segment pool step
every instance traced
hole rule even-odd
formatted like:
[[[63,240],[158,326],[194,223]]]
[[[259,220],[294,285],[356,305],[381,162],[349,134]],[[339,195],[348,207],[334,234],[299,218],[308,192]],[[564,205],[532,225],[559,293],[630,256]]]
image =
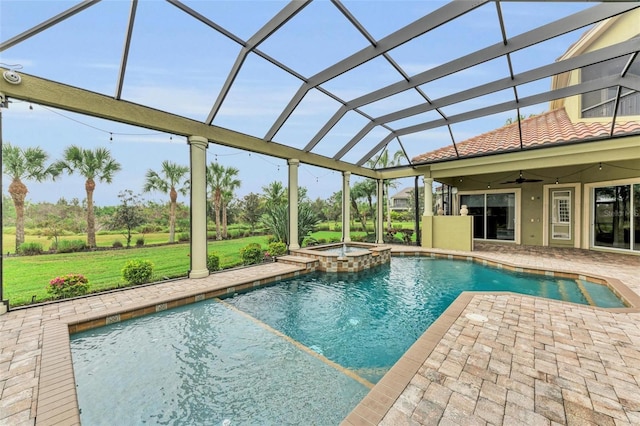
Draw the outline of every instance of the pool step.
[[[293,265],[299,266],[303,266],[307,269],[311,269],[315,270],[319,266],[319,262],[317,259],[300,256],[290,255],[286,255],[282,256],[277,256],[277,262]]]

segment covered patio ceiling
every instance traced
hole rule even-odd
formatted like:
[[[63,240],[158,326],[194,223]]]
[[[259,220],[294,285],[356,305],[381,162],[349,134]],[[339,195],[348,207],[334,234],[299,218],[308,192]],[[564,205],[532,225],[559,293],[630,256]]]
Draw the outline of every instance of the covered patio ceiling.
[[[419,175],[412,157],[457,142],[504,125],[506,121],[548,110],[549,101],[611,87],[640,90],[640,77],[625,73],[552,91],[550,78],[574,69],[618,58],[626,58],[627,68],[638,59],[639,38],[566,59],[556,60],[587,30],[600,21],[640,8],[637,2],[581,2],[479,1],[426,2],[300,1],[282,2],[122,1],[44,2],[7,0],[1,3],[0,66],[21,76],[19,84],[0,78],[0,91],[9,97],[183,136],[199,135],[219,144],[282,158],[296,158],[305,163],[373,178]],[[403,156],[393,169],[374,160],[385,149]]]

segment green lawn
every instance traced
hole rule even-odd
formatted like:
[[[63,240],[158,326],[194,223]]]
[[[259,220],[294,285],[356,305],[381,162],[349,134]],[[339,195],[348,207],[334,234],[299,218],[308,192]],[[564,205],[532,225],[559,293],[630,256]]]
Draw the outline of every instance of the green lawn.
[[[9,299],[12,306],[21,305],[31,302],[34,295],[36,301],[43,301],[50,297],[45,288],[49,281],[59,275],[71,273],[82,273],[89,279],[92,291],[114,288],[124,285],[121,275],[121,270],[127,261],[133,259],[145,259],[154,263],[154,280],[186,276],[190,266],[189,249],[188,243],[161,246],[64,254],[52,254],[36,256],[18,256],[3,258],[3,279],[4,297]],[[240,249],[250,243],[258,242],[266,249],[268,236],[258,236],[232,240],[209,242],[207,252],[219,254],[221,268],[240,265]]]
[[[131,246],[135,245],[136,239],[143,236],[146,244],[159,244],[168,242],[168,233],[147,233],[145,234],[134,234],[132,237]],[[122,234],[115,234],[99,235],[96,235],[96,243],[98,247],[111,247],[114,241],[118,240],[125,246],[126,240]],[[3,232],[2,253],[15,253],[15,234]],[[25,235],[25,242],[34,242],[42,244],[43,250],[48,251],[50,246],[54,240],[42,235]],[[87,234],[77,234],[79,235],[63,236],[59,237],[59,240],[81,240],[86,242],[87,238]],[[176,242],[177,238],[178,233],[176,233]]]
[[[3,271],[4,297],[9,299],[12,306],[31,303],[32,299],[37,302],[46,300],[50,297],[46,290],[46,286],[50,280],[60,275],[71,273],[81,273],[90,280],[91,291],[99,291],[124,286],[121,276],[121,271],[127,261],[133,259],[150,260],[154,265],[154,280],[186,276],[190,266],[189,243],[178,244],[125,249],[63,254],[51,254],[36,256],[11,256],[3,259]],[[250,243],[258,241],[266,250],[268,236],[258,236],[224,241],[209,242],[208,249],[209,253],[215,252],[219,255],[221,268],[226,268],[241,265],[240,249]],[[341,231],[320,231],[312,234],[315,239],[328,242],[341,240]],[[98,247],[110,247],[115,240],[125,241],[121,234],[96,235]],[[144,235],[146,245],[168,242],[168,233],[150,233]],[[3,233],[3,253],[14,253],[15,235]],[[51,240],[44,236],[26,235],[26,242],[40,242],[43,246],[44,250],[48,250]],[[68,240],[86,240],[86,235],[79,235],[61,237]],[[363,232],[351,232],[352,237],[367,235]],[[139,234],[133,237],[133,243]],[[410,227],[408,223],[402,227]]]

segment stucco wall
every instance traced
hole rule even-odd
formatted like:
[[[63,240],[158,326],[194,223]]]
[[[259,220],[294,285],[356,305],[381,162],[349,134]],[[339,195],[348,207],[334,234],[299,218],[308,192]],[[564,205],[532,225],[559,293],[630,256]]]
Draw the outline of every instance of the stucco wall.
[[[471,251],[473,248],[473,221],[471,216],[423,216],[422,225],[422,247],[455,250]]]

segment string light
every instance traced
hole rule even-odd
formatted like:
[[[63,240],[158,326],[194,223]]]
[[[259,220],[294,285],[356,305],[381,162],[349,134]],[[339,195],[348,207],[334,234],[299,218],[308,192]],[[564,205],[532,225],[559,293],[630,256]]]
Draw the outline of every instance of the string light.
[[[30,102],[29,107],[30,108],[28,109],[33,110],[33,106]]]
[[[110,136],[109,140],[112,141],[113,139],[113,134],[114,133],[110,132]]]
[[[600,161],[599,165],[599,169],[601,172],[602,168],[602,164]]]
[[[488,182],[487,188],[490,189],[491,188],[491,184],[489,183]]]
[[[555,183],[557,186],[559,184],[559,180],[560,179],[556,178]]]

